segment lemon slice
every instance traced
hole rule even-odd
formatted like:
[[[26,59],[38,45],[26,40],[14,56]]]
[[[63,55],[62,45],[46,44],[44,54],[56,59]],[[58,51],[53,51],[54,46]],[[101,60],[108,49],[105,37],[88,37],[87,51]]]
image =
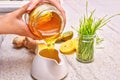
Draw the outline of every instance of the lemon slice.
[[[74,48],[76,49],[74,50],[77,50],[78,44],[78,40],[79,39],[75,38],[73,40],[72,38]]]
[[[75,48],[72,40],[69,40],[65,42],[60,45],[60,49],[61,53],[65,54],[69,54],[73,52]]]

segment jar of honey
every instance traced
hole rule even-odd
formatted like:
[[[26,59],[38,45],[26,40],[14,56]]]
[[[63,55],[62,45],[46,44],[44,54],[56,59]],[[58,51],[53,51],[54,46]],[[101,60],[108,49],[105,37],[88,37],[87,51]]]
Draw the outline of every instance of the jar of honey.
[[[31,13],[26,16],[25,17],[26,21],[28,24],[30,30],[33,34],[41,39],[45,39],[49,37],[50,38],[54,38],[58,37],[59,34],[63,31],[65,24],[63,20],[63,18],[60,11],[54,6],[50,4],[43,4],[38,6],[31,12]]]

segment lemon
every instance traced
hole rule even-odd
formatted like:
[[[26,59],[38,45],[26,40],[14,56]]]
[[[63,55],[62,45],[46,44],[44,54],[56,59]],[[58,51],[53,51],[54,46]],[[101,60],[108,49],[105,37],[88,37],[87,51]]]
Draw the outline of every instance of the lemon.
[[[74,44],[72,40],[67,40],[69,41],[64,42],[60,45],[60,49],[61,53],[65,54],[69,54],[73,52],[75,49]]]
[[[73,45],[75,49],[76,50],[77,50],[78,44],[78,38],[74,38],[73,40],[72,38]]]
[[[63,33],[56,39],[56,43],[63,42],[69,40],[73,37],[73,31],[68,31]]]
[[[62,35],[62,40],[65,41],[70,40],[73,36],[73,31],[66,31],[68,32],[64,32]]]

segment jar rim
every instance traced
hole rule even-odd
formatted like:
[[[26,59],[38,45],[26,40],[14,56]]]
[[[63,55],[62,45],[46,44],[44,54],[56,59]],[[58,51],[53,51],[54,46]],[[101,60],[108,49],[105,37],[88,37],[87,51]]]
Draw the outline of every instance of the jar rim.
[[[96,34],[90,35],[85,35],[79,34],[79,37],[81,37],[85,39],[91,39],[96,37]]]
[[[96,36],[96,34],[91,35],[87,35],[79,34],[79,36],[86,36],[84,37],[90,36],[88,37]]]

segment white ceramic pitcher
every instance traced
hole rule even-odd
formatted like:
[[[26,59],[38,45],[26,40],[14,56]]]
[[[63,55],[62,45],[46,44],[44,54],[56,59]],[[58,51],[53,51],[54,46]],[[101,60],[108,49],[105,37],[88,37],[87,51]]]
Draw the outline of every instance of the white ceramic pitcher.
[[[65,57],[63,55],[58,52],[59,53],[55,56],[59,57],[57,59],[47,58],[50,56],[46,57],[42,57],[44,56],[39,53],[41,51],[38,50],[36,55],[33,61],[31,74],[32,74],[33,77],[38,80],[59,80],[63,78],[67,75],[68,71],[67,70],[67,64],[63,57]]]

